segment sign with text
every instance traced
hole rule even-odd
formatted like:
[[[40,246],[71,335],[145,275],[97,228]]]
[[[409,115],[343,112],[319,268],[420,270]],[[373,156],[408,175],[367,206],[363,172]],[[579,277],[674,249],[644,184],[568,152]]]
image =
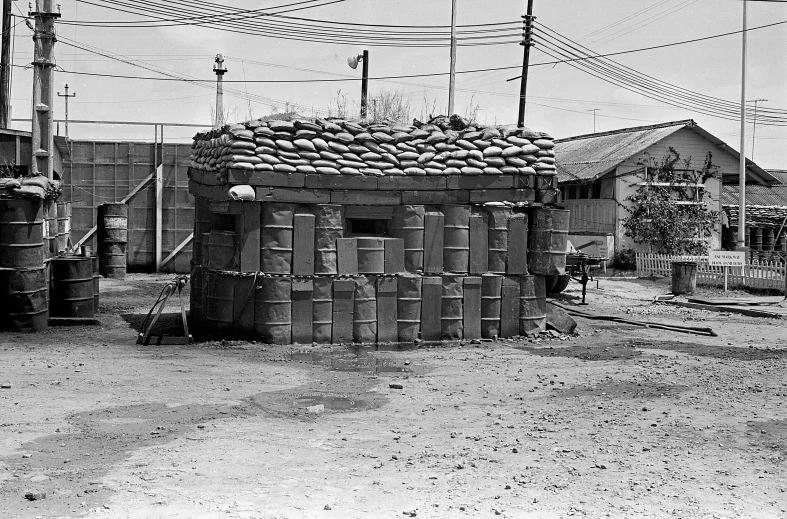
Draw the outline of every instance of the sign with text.
[[[742,267],[745,265],[746,257],[746,253],[742,251],[710,251],[709,256],[709,265],[712,266],[735,267]]]

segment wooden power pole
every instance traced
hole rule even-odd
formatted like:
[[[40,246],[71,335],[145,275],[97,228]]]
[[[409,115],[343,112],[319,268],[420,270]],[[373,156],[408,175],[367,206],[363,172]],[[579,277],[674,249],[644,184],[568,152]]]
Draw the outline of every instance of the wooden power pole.
[[[517,126],[524,127],[525,117],[526,99],[529,63],[530,57],[530,49],[533,45],[532,39],[533,29],[533,6],[534,0],[528,0],[527,9],[527,14],[524,18],[525,32],[523,41],[521,43],[524,47],[524,52],[520,92],[519,112]]]
[[[2,19],[2,50],[0,53],[0,128],[6,129],[10,120],[11,78],[11,59],[10,55],[12,28],[12,17],[11,13],[12,7],[12,0],[3,0]]]
[[[76,93],[69,94],[69,88],[68,84],[65,84],[65,94],[60,94],[58,91],[57,96],[59,97],[63,97],[65,101],[65,136],[68,140],[69,136],[69,98],[76,97]]]
[[[34,54],[33,65],[34,69],[33,88],[32,133],[32,175],[44,175],[53,180],[53,79],[55,63],[54,54],[55,38],[55,19],[60,17],[60,12],[52,12],[53,0],[35,0],[35,10],[28,14],[35,20],[34,35]]]
[[[457,0],[452,0],[451,32],[450,49],[450,65],[449,88],[448,107],[447,114],[449,117],[454,114],[455,104],[456,69],[457,38],[456,35],[457,11]]]

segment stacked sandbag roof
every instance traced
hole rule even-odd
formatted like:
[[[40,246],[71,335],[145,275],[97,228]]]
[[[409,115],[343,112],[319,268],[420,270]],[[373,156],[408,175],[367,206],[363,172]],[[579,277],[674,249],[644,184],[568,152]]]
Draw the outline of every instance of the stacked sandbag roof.
[[[197,134],[192,145],[192,170],[215,173],[217,184],[226,184],[228,170],[239,170],[330,175],[381,176],[518,175],[554,175],[556,171],[552,136],[522,127],[486,127],[472,124],[457,115],[449,117],[439,116],[426,123],[416,121],[411,125],[374,123],[338,119],[251,121]]]

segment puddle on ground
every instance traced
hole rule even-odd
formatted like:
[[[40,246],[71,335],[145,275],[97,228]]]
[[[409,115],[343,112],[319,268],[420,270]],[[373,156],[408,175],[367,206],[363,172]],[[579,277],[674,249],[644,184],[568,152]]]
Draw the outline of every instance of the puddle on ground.
[[[306,389],[302,391],[282,391],[261,393],[245,400],[253,406],[259,408],[270,414],[282,416],[304,416],[310,413],[309,408],[322,405],[324,412],[355,412],[379,408],[387,402],[387,398],[377,392],[349,392],[315,391],[311,389]]]
[[[558,395],[567,398],[588,396],[599,397],[641,399],[650,399],[675,396],[678,393],[688,390],[688,386],[641,382],[625,381],[610,381],[601,384],[571,387],[567,389],[559,391]]]
[[[756,348],[742,347],[719,346],[694,343],[683,343],[675,341],[635,341],[630,343],[631,347],[645,349],[655,349],[675,351],[691,355],[745,361],[753,361],[783,359],[787,358],[787,349]]]
[[[558,357],[575,358],[583,360],[592,361],[624,360],[639,356],[643,353],[629,345],[621,344],[607,344],[609,345],[588,346],[550,347],[515,346],[514,348],[520,350],[543,357]]]
[[[327,352],[316,352],[304,350],[291,352],[291,361],[306,363],[323,366],[333,371],[348,372],[378,373],[393,374],[397,373],[423,375],[429,371],[426,367],[414,365],[405,359],[381,359],[370,356],[368,350],[353,349],[349,351]]]

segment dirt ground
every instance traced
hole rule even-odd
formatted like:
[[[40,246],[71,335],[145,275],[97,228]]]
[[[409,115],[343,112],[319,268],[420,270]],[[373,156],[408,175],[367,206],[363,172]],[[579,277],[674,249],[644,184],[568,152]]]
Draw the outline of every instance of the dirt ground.
[[[458,344],[394,352],[218,342],[179,346],[139,346],[134,343],[140,323],[169,276],[132,275],[124,282],[102,280],[100,326],[58,327],[34,336],[0,334],[0,515],[4,518],[247,518],[660,517],[693,518],[787,517],[787,371],[787,320],[754,318],[652,304],[654,295],[668,293],[667,281],[612,279],[590,285],[587,311],[669,323],[713,327],[718,338],[579,319],[578,336],[535,340]],[[577,304],[580,286],[573,284],[561,299],[565,305]]]

